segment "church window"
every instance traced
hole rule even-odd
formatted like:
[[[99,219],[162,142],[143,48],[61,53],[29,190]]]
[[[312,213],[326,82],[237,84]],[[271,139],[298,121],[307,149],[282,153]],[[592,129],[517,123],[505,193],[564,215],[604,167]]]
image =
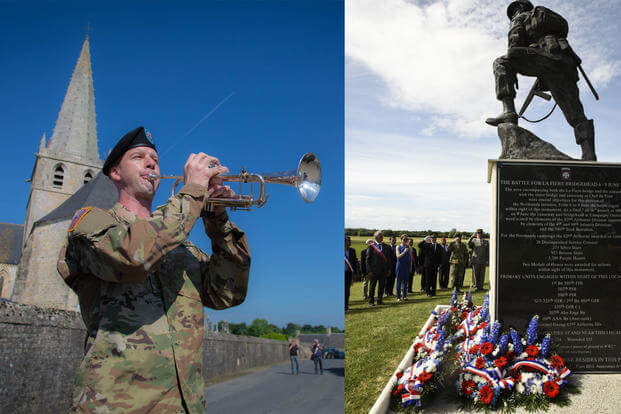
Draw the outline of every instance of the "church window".
[[[83,181],[84,184],[88,183],[92,178],[93,176],[91,171],[90,170],[85,173]]]
[[[54,172],[53,181],[53,186],[56,188],[62,188],[64,176],[64,171],[63,166],[59,165],[55,168]]]

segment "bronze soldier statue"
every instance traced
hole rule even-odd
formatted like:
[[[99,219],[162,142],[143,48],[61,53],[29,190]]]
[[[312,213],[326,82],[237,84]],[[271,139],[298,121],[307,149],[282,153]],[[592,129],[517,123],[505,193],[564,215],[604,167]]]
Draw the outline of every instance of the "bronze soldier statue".
[[[69,227],[67,241],[59,256],[58,269],[65,281],[78,295],[82,317],[87,328],[86,352],[74,384],[73,411],[94,412],[204,413],[204,386],[202,374],[204,306],[220,310],[237,305],[244,300],[248,284],[250,257],[245,234],[229,220],[225,207],[219,206],[207,214],[205,207],[210,197],[233,197],[234,193],[217,176],[228,171],[218,160],[203,153],[191,154],[184,167],[185,185],[162,206],[151,212],[151,202],[160,181],[150,178],[150,174],[159,175],[157,151],[150,135],[142,126],[125,135],[110,153],[103,167],[103,173],[110,177],[119,191],[119,202],[110,211],[88,206],[77,211]],[[187,240],[188,235],[201,216],[214,253],[210,257]]]
[[[550,91],[555,101],[561,109],[568,123],[573,127],[576,143],[582,147],[582,159],[596,161],[594,146],[594,131],[593,120],[587,119],[579,98],[578,79],[578,69],[582,61],[574,52],[567,41],[568,23],[563,17],[551,10],[541,6],[534,7],[529,0],[517,0],[508,5],[507,14],[511,22],[508,37],[508,52],[494,61],[493,68],[496,87],[496,96],[503,104],[503,111],[498,117],[486,119],[486,123],[496,126],[502,123],[510,123],[517,124],[518,118],[514,105],[515,91],[517,84],[517,73],[538,78],[537,89],[541,91]]]

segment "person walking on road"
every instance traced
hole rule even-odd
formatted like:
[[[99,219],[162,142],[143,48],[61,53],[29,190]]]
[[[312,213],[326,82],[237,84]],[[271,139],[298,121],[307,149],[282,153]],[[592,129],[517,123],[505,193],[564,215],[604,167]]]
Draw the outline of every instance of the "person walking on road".
[[[323,355],[323,346],[319,343],[318,339],[315,339],[311,348],[311,352],[312,356],[311,357],[314,362],[314,366],[315,374],[318,374],[318,368],[319,366],[319,371],[322,376],[323,374],[323,367],[322,363]]]
[[[289,347],[291,366],[291,374],[294,375],[294,362],[295,364],[295,375],[299,375],[299,364],[298,360],[299,350],[296,339],[292,337]]]

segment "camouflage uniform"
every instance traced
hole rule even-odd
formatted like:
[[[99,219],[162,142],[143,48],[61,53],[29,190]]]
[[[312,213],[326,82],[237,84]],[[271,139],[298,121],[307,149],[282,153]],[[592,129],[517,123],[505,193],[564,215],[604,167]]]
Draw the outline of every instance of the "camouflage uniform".
[[[457,244],[456,242],[450,242],[448,249],[450,253],[450,270],[451,284],[453,288],[461,289],[463,286],[464,275],[468,259],[468,252],[464,243]]]
[[[472,276],[473,285],[477,291],[484,288],[484,284],[486,267],[488,263],[489,251],[489,245],[487,240],[474,237],[469,238],[468,245],[471,250],[472,248],[472,258],[471,262],[473,271]]]
[[[207,235],[211,238],[213,254],[211,258],[186,239],[196,220],[200,217],[207,198],[206,188],[197,184],[187,184],[164,205],[157,208],[149,219],[139,218],[118,203],[109,211],[92,208],[68,235],[67,243],[61,251],[58,268],[65,281],[79,296],[81,310],[88,334],[85,355],[75,381],[73,410],[82,412],[173,413],[204,413],[204,386],[202,374],[203,306],[220,310],[242,303],[246,295],[250,262],[250,255],[244,233],[229,221],[226,213],[203,221]]]

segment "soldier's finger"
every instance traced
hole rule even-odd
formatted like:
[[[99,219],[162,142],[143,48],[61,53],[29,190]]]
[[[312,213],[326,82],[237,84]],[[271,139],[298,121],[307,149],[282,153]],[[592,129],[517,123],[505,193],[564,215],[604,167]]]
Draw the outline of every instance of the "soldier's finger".
[[[197,154],[191,153],[185,163],[184,168],[185,168],[191,163],[192,163],[196,155]]]
[[[221,164],[218,158],[212,156],[206,155],[207,158],[212,166],[217,166],[221,165]]]

